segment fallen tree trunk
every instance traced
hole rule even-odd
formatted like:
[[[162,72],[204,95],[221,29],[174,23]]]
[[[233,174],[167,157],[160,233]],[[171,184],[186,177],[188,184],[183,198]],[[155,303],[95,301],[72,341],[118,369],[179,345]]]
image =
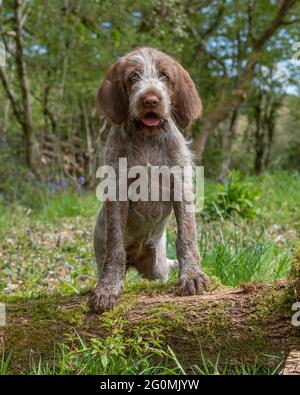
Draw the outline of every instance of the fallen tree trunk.
[[[292,308],[295,298],[293,286],[284,281],[271,285],[251,284],[238,288],[220,288],[201,296],[179,297],[170,285],[141,290],[138,294],[131,291],[124,292],[118,307],[109,313],[99,316],[90,312],[86,304],[88,295],[79,295],[70,297],[54,295],[26,301],[9,302],[6,306],[6,327],[4,337],[6,353],[12,350],[12,362],[14,370],[25,369],[29,362],[29,354],[41,356],[43,358],[52,358],[55,343],[66,341],[66,334],[76,331],[84,338],[105,338],[111,331],[107,319],[113,326],[122,322],[125,335],[129,336],[138,329],[159,331],[162,335],[165,344],[170,346],[184,365],[200,364],[200,348],[205,355],[211,358],[220,355],[221,360],[252,362],[265,355],[284,358],[292,350],[300,349],[300,328],[291,325]],[[278,364],[278,359],[274,359],[274,363]]]
[[[291,351],[287,358],[284,369],[283,370],[283,375],[300,375],[300,351]]]

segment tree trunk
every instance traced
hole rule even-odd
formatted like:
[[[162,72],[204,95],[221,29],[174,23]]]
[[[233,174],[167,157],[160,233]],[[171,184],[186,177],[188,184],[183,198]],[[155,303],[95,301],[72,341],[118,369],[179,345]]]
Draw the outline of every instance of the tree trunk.
[[[232,363],[241,361],[246,362],[262,361],[265,355],[271,355],[277,358],[268,362],[278,365],[278,356],[283,359],[291,350],[300,349],[300,328],[291,324],[292,308],[295,298],[293,286],[285,281],[274,284],[249,284],[239,288],[220,288],[201,296],[179,297],[169,284],[163,285],[154,292],[146,288],[137,295],[125,291],[117,308],[102,317],[90,312],[87,307],[87,295],[67,296],[54,295],[26,301],[7,303],[6,329],[4,336],[6,353],[12,351],[12,363],[15,370],[27,368],[29,363],[29,356],[52,358],[55,343],[66,341],[66,334],[76,331],[84,338],[104,338],[112,332],[107,326],[107,318],[109,317],[114,326],[119,325],[120,319],[123,323],[124,335],[129,337],[135,331],[148,329],[150,333],[161,333],[165,344],[170,346],[184,366],[201,363],[200,350],[210,359],[220,355],[220,361]]]
[[[223,183],[227,179],[229,171],[232,158],[233,141],[235,136],[236,130],[237,121],[238,117],[239,109],[236,109],[232,114],[229,126],[226,132],[223,137],[222,150],[224,153],[225,157],[222,162],[221,169],[219,177],[219,181]]]
[[[204,118],[202,124],[200,133],[194,137],[194,141],[193,144],[197,162],[202,164],[205,149],[208,138],[214,129],[222,122],[226,120],[231,113],[237,110],[248,95],[249,88],[247,84],[243,83],[231,94],[219,102],[216,108]],[[254,63],[249,70],[251,77],[249,77],[249,82],[251,81],[254,73],[255,63]],[[247,78],[243,76],[242,79]]]
[[[254,131],[255,144],[255,148],[254,171],[256,175],[261,174],[263,164],[263,160],[265,144],[264,140],[265,136],[265,131],[262,114],[263,110],[265,96],[263,91],[259,90],[256,99],[254,110],[255,132]]]
[[[88,185],[92,186],[94,183],[94,179],[96,171],[95,154],[95,152],[93,146],[92,131],[91,131],[89,119],[86,107],[84,102],[82,102],[81,107],[85,126],[86,134],[87,147],[88,165],[88,172],[87,181]]]
[[[283,371],[283,375],[300,375],[300,351],[291,351],[286,361],[285,367],[284,367]]]
[[[0,124],[0,149],[5,143],[5,138],[7,130],[8,123],[9,109],[9,101],[5,101],[3,114],[3,118],[1,123]]]
[[[22,15],[22,7],[24,2],[21,0],[15,0],[15,11],[16,45],[16,61],[20,85],[22,99],[23,121],[22,123],[24,135],[26,151],[26,161],[36,175],[40,173],[40,161],[39,146],[33,129],[32,118],[32,114],[30,101],[29,86],[27,72],[27,67],[24,58],[24,54],[22,36],[22,27],[24,15]]]
[[[271,151],[274,139],[274,136],[278,114],[278,110],[279,110],[283,101],[285,94],[277,95],[272,95],[268,98],[269,104],[266,109],[264,119],[266,130],[267,137],[266,146],[266,151],[264,165],[265,169],[269,166],[271,157]]]

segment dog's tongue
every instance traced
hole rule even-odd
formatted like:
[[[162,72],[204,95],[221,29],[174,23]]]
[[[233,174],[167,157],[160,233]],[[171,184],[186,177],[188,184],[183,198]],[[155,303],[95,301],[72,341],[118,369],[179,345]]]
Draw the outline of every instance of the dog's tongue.
[[[159,126],[157,125],[160,123],[160,119],[154,114],[147,114],[143,120],[142,119],[143,124],[149,127]]]

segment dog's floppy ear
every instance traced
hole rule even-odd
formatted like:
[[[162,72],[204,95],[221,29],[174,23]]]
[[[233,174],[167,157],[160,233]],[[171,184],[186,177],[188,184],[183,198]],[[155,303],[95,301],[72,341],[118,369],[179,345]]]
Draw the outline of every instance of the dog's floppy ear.
[[[177,63],[177,74],[174,100],[175,116],[176,121],[179,126],[184,129],[188,128],[193,122],[201,116],[202,112],[202,104],[200,99],[196,88],[194,83],[186,70],[182,66]]]
[[[109,70],[107,75],[101,85],[98,91],[97,98],[97,108],[105,114],[113,123],[120,124],[127,118],[129,102],[127,94],[125,89],[122,71],[121,68],[123,60],[119,60]]]

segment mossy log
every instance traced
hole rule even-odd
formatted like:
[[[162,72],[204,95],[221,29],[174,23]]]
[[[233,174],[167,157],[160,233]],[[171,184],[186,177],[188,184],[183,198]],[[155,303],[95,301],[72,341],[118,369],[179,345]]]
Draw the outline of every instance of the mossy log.
[[[291,351],[288,356],[283,370],[283,375],[300,375],[300,351]]]
[[[5,352],[12,352],[12,362],[14,369],[26,369],[29,363],[29,354],[41,356],[43,359],[52,357],[55,344],[66,340],[66,334],[76,331],[84,338],[103,338],[111,332],[108,325],[102,325],[109,320],[117,325],[122,322],[125,336],[129,337],[139,329],[159,331],[165,344],[170,346],[183,364],[199,364],[201,347],[203,353],[211,359],[219,355],[222,360],[252,362],[265,354],[283,358],[292,350],[300,350],[300,328],[291,325],[292,305],[295,301],[295,293],[292,283],[279,282],[275,284],[250,284],[237,288],[219,288],[200,296],[180,297],[172,286],[166,285],[125,291],[117,308],[110,312],[100,316],[90,312],[87,306],[88,295],[64,296],[54,295],[31,300],[8,302],[6,306],[7,316],[7,324],[4,335]],[[273,362],[278,364],[278,358]]]

